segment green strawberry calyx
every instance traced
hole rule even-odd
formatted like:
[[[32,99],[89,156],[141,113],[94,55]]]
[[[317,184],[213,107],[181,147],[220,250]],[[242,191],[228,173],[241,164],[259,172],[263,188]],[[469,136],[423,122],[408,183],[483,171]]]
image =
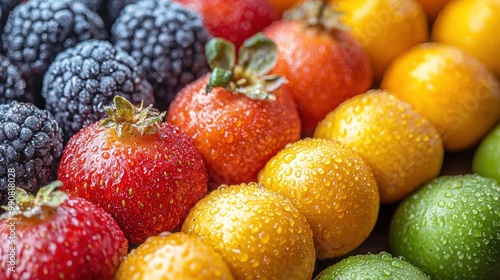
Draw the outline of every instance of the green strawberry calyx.
[[[218,87],[222,87],[234,93],[244,94],[252,99],[260,100],[264,100],[268,99],[273,100],[277,97],[271,93],[279,88],[288,81],[281,75],[266,75],[276,64],[278,56],[278,52],[275,43],[266,37],[262,33],[258,33],[245,41],[238,51],[238,59],[236,62],[236,52],[234,44],[222,38],[213,38],[205,45],[205,52],[208,63],[212,71],[210,78],[206,87],[206,94],[210,93],[213,88]]]
[[[116,95],[113,100],[113,106],[104,106],[104,110],[108,116],[100,124],[100,126],[115,129],[118,137],[122,136],[124,132],[128,132],[132,134],[137,134],[141,135],[148,134],[153,134],[157,132],[157,123],[162,122],[166,114],[166,111],[161,113],[150,105],[144,109],[142,101],[140,106],[135,106],[124,97]]]
[[[309,1],[304,1],[302,4],[288,10],[283,15],[284,20],[298,20],[304,22],[309,27],[316,27],[322,30],[329,32],[337,30],[348,32],[349,30],[348,26],[342,23],[340,20],[343,15],[343,13],[337,10],[333,5],[329,5],[327,0],[313,0]]]
[[[27,218],[36,217],[43,219],[56,208],[62,204],[67,197],[67,194],[61,191],[55,190],[62,185],[62,182],[57,180],[39,189],[36,196],[28,193],[23,189],[18,187],[14,189],[14,204],[7,207],[2,205],[2,208],[7,211],[1,215],[0,219],[9,219],[21,215]]]

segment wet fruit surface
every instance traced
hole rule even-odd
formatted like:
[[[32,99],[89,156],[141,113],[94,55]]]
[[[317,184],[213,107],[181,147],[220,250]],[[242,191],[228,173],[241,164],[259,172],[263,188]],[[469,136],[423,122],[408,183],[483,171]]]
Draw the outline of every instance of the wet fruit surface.
[[[415,0],[331,0],[330,2],[338,5],[337,9],[345,14],[342,20],[350,27],[353,34],[369,55],[374,74],[374,80],[380,82],[386,69],[395,58],[412,47],[427,41],[428,37],[428,32],[427,19],[419,3]]]
[[[197,237],[180,232],[175,233],[150,237],[138,247],[130,252],[120,266],[114,278],[118,280],[149,279],[156,279],[211,280],[215,279],[226,280],[230,280],[234,279],[231,274],[228,267],[221,257],[208,245],[202,242]]]
[[[302,121],[302,134],[310,136],[319,121],[323,119],[326,114],[335,108],[346,99],[368,90],[372,82],[372,73],[369,59],[365,51],[357,41],[348,33],[337,30],[325,31],[318,27],[306,27],[305,23],[301,21],[282,20],[274,23],[264,30],[264,34],[276,43],[279,51],[278,61],[271,73],[284,75],[288,81],[283,87],[290,91],[294,98]]]
[[[315,137],[333,139],[358,153],[371,167],[379,188],[381,202],[388,203],[400,200],[424,183],[436,177],[439,173],[443,160],[443,146],[441,138],[432,124],[415,111],[409,104],[389,93],[381,90],[373,90],[348,100],[328,115],[318,126],[314,134]]]
[[[385,279],[389,280],[394,279],[407,279],[420,280],[431,279],[421,271],[421,270],[409,263],[402,257],[394,257],[385,251],[378,254],[361,254],[347,258],[335,264],[322,271],[314,280],[348,279]]]
[[[427,43],[418,46],[397,58],[384,75],[381,87],[411,104],[414,108],[434,125],[442,135],[445,149],[451,151],[457,151],[466,149],[477,143],[500,118],[500,85],[497,77],[480,61],[457,48],[437,43]]]
[[[478,0],[474,1],[464,0],[458,1],[450,1],[450,4],[445,7],[436,20],[432,30],[432,40],[457,47],[476,57],[488,66],[498,75],[500,75],[500,58],[497,51],[500,47],[500,37],[492,35],[500,29],[500,18],[497,16],[500,12],[500,1],[496,0]]]
[[[213,89],[208,95],[205,90],[209,76],[204,76],[179,93],[169,109],[167,116],[168,121],[180,127],[186,133],[193,138],[196,146],[202,155],[208,170],[209,175],[216,184],[238,184],[244,182],[256,181],[258,172],[268,160],[288,143],[300,139],[300,120],[295,105],[289,92],[278,90],[276,94],[276,100],[253,100],[242,94],[233,93],[220,87]]]
[[[361,244],[370,233],[378,217],[379,205],[379,196],[377,186],[370,168],[359,155],[332,140],[308,138],[289,145],[269,161],[259,174],[259,181],[263,186],[280,194],[290,199],[300,212],[304,214],[311,226],[313,233],[317,255],[320,259],[337,257],[346,254]]]
[[[259,186],[255,183],[238,185],[224,186],[212,192],[197,203],[188,216],[182,227],[183,232],[196,235],[222,255],[236,279],[310,279],[314,268],[315,256],[312,232],[306,219],[293,205],[290,201],[271,191]]]
[[[419,267],[433,279],[497,279],[500,274],[500,268],[497,263],[500,258],[500,186],[494,179],[488,179],[475,175],[465,175],[461,176],[448,176],[440,177],[427,184],[401,203],[393,216],[389,233],[389,241],[393,255],[402,255],[411,263]]]
[[[500,157],[499,159],[500,151],[500,125],[497,125],[494,129],[489,132],[482,140],[480,144],[475,152],[472,164],[472,171],[482,176],[487,177],[493,178],[499,182],[500,182]]]

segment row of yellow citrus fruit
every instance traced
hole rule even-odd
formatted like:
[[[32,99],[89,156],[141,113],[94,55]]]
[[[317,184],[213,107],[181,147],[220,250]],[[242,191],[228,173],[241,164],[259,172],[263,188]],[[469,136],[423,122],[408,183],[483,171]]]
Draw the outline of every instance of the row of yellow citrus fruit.
[[[438,176],[443,160],[444,150],[455,151],[466,149],[477,143],[500,118],[500,88],[494,67],[484,62],[484,58],[466,52],[443,39],[444,43],[425,43],[428,39],[428,19],[415,1],[347,1],[337,0],[340,9],[346,12],[346,21],[370,55],[376,79],[384,90],[373,90],[346,100],[317,125],[313,137],[291,143],[270,160],[259,174],[257,183],[221,187],[207,195],[191,211],[181,230],[201,239],[207,248],[199,244],[182,251],[180,256],[186,257],[182,265],[169,264],[171,270],[190,273],[200,279],[272,279],[276,278],[307,279],[311,277],[316,259],[331,258],[345,255],[361,244],[371,232],[377,220],[380,203],[390,203],[400,201],[423,184]],[[167,239],[150,238],[125,260],[118,273],[118,279],[129,279],[131,275],[146,277],[149,266],[164,264],[146,261],[142,256],[148,254],[149,243],[158,242],[187,245],[199,241],[183,241],[188,236],[178,233]],[[456,9],[450,4],[438,15],[433,34],[445,33],[456,18],[450,15],[447,23],[444,12]],[[144,266],[127,266],[126,262],[135,258],[144,259]],[[456,0],[453,5],[460,7],[460,2],[481,3],[478,8],[489,9],[482,1],[470,1]],[[192,248],[203,248],[206,258],[199,258],[199,252]],[[215,258],[211,264],[202,263],[208,258]],[[443,34],[432,38],[446,38]],[[491,22],[485,30],[494,26]],[[177,251],[176,259],[181,260]]]

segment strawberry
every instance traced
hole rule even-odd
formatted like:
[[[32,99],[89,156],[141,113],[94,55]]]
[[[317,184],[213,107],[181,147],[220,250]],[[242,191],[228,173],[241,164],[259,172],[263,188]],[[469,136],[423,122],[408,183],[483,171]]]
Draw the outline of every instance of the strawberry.
[[[123,97],[114,96],[114,108],[106,107],[108,118],[88,126],[72,137],[65,148],[58,170],[58,177],[64,184],[62,189],[72,194],[85,198],[102,207],[111,214],[124,232],[129,242],[133,244],[140,244],[149,236],[175,229],[183,220],[189,209],[207,193],[208,176],[201,156],[194,146],[193,140],[182,132],[178,127],[162,121],[165,115],[150,107],[144,108],[134,106]]]
[[[35,197],[22,189],[11,190],[11,200],[6,212],[0,217],[0,268],[2,272],[1,279],[112,279],[121,262],[127,253],[128,245],[125,236],[111,216],[101,208],[82,198],[70,196],[54,189],[61,185],[61,181],[56,181],[40,189]]]
[[[357,40],[351,35],[339,21],[339,14],[331,7],[319,1],[307,1],[298,7],[287,11],[284,15],[284,19],[275,22],[264,29],[263,33],[276,43],[279,54],[277,63],[270,73],[283,74],[290,82],[284,86],[291,92],[298,107],[302,122],[302,130],[303,136],[310,136],[319,121],[323,120],[327,113],[333,110],[343,101],[358,94],[363,93],[371,87],[373,74],[368,55]]]
[[[300,139],[300,119],[291,95],[288,91],[282,90],[281,85],[286,81],[282,76],[265,74],[274,66],[277,54],[275,44],[259,33],[247,40],[239,50],[237,64],[235,46],[225,39],[213,38],[206,46],[206,56],[212,71],[182,89],[176,96],[168,111],[167,120],[176,125],[193,138],[196,146],[204,158],[208,172],[215,186],[222,184],[234,184],[255,181],[258,173],[268,160],[287,144]]]
[[[221,37],[226,39],[233,43],[238,47],[248,38],[260,31],[274,21],[278,20],[280,16],[278,12],[268,0],[200,0],[174,0],[197,12],[202,16],[204,24],[210,33],[216,37]]]

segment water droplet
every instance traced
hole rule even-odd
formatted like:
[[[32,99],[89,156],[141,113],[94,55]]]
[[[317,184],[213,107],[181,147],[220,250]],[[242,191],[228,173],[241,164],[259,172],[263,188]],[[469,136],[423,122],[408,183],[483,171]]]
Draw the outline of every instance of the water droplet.
[[[400,261],[396,261],[396,260],[392,262],[391,265],[396,268],[402,268],[402,265]]]

